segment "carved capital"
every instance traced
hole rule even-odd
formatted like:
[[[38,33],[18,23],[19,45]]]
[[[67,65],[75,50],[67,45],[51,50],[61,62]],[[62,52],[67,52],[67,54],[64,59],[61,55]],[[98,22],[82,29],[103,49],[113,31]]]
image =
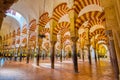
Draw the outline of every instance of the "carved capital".
[[[71,37],[71,39],[73,42],[77,42],[78,38],[79,37]]]
[[[106,33],[107,37],[108,35],[109,40],[113,40],[113,37],[112,30],[107,30]]]
[[[56,41],[50,41],[51,43],[51,45],[55,45]]]

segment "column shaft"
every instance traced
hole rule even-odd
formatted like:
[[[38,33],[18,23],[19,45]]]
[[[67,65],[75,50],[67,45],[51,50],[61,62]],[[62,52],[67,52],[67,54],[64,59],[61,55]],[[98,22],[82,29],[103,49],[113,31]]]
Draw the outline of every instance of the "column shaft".
[[[51,41],[51,57],[50,55],[51,59],[51,68],[54,69],[54,57],[55,51],[54,50],[55,46],[55,42],[53,41]]]
[[[73,58],[74,70],[77,74],[78,70],[78,66],[77,55],[77,50],[76,43],[77,39],[74,37],[72,38],[73,42],[72,48],[73,50],[72,49],[73,53]]]

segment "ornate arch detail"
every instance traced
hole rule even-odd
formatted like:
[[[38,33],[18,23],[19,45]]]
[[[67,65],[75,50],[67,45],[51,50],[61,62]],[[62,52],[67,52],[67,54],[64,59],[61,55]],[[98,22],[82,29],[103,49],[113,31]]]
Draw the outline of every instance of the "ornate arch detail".
[[[29,28],[30,31],[35,31],[36,27],[37,27],[36,24],[36,19],[33,19],[29,24],[30,27]]]
[[[103,35],[104,37],[105,33],[105,29],[101,28],[99,29],[97,29],[93,32],[91,32],[89,37],[90,39],[94,36],[98,34]]]
[[[105,21],[105,13],[103,12],[95,11],[91,11],[93,12],[89,12],[84,14],[76,19],[75,26],[75,28],[79,29],[79,26],[80,28],[82,24],[87,21],[89,22],[91,23],[90,24],[93,22],[97,23],[99,21],[103,21],[101,22]],[[94,20],[92,21],[90,22],[91,21],[89,20]]]
[[[62,3],[60,4],[56,7],[55,7],[53,11],[53,15],[52,17],[55,21],[59,22],[58,21],[61,17],[69,12],[69,8],[67,7],[67,3]]]
[[[95,40],[97,44],[98,42],[99,41],[106,41],[104,42],[108,43],[108,39],[105,37],[100,38],[102,37],[98,38],[99,39]]]
[[[36,35],[37,34],[33,33],[29,36],[29,40],[31,41],[35,41],[36,39]]]
[[[26,23],[23,27],[22,32],[23,34],[27,34],[27,25]]]
[[[49,14],[50,13],[46,12],[42,14],[39,18],[39,25],[43,27],[45,27],[46,24],[50,21]]]
[[[70,23],[68,22],[62,22],[60,23],[54,28],[53,33],[55,35],[57,35],[60,30],[69,29]]]
[[[15,45],[15,39],[12,40],[12,45]]]
[[[70,35],[65,35],[62,39],[62,43],[64,43],[67,39],[70,40],[71,39]]]
[[[105,21],[103,19],[103,21],[100,19],[101,20],[97,19],[93,19],[91,20],[90,20],[87,26],[89,29],[95,25],[103,25],[101,24]]]
[[[78,15],[80,11],[85,7],[89,5],[96,4],[96,5],[100,5],[100,4],[99,0],[75,0],[74,3],[73,8]]]
[[[20,44],[20,39],[19,37],[16,41],[16,44]]]
[[[17,30],[17,36],[20,36],[20,26]]]
[[[12,37],[15,38],[16,32],[15,34],[15,29],[12,33]]]
[[[80,38],[86,39],[86,32],[82,32],[84,33],[80,34]]]
[[[49,42],[46,42],[42,45],[45,46],[41,48],[45,49],[47,51],[48,51],[50,46]]]
[[[40,34],[50,33],[50,29],[48,28],[43,28],[40,32]]]
[[[69,28],[64,28],[66,29],[62,29],[60,34],[63,35],[67,32],[70,31]]]
[[[106,42],[102,42],[98,44],[101,45],[103,44],[106,45],[108,44]]]
[[[26,43],[27,42],[27,38],[25,36],[22,40],[22,43]]]

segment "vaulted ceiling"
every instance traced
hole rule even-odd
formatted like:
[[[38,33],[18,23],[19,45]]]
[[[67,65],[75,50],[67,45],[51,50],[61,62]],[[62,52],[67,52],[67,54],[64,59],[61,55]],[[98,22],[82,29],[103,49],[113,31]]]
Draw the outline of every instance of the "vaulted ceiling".
[[[5,14],[6,10],[10,8],[11,5],[17,1],[18,0],[0,0],[0,29],[2,24],[3,18],[3,17],[7,16]]]

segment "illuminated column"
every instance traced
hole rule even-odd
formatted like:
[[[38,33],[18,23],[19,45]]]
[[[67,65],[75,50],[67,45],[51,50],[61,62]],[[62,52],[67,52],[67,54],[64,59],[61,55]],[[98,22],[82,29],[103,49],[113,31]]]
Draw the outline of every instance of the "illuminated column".
[[[66,57],[64,56],[66,56],[65,47],[65,42],[63,45],[64,57],[64,61]]]
[[[80,45],[82,52],[82,57],[84,63],[84,39],[82,37],[80,41]]]
[[[97,57],[96,52],[96,48],[94,48],[94,50],[95,62],[97,62]]]
[[[116,53],[114,42],[113,37],[112,30],[107,30],[106,33],[109,39],[109,46],[110,50],[109,48],[110,52],[111,60],[113,66],[114,72],[116,79],[117,80],[119,79],[119,70],[117,58]]]
[[[51,41],[51,57],[50,55],[51,59],[51,68],[54,69],[54,63],[55,59],[54,61],[55,49],[55,44],[56,42],[55,41]]]
[[[82,57],[84,63],[84,48],[82,48]]]
[[[72,48],[73,54],[73,56],[72,54],[73,58],[74,68],[75,72],[78,72],[78,67],[77,54],[77,50],[76,43],[78,38],[74,37],[71,37],[71,38],[73,42]]]
[[[18,34],[19,36],[20,41],[19,42],[19,49],[18,47],[20,54],[20,58],[19,59],[21,63],[22,59],[22,47],[21,43],[22,35],[22,28],[20,26],[20,30]]]
[[[98,57],[99,53],[99,44],[97,42],[95,46],[96,46],[96,51],[97,55],[96,55],[99,61],[99,55]]]
[[[61,51],[60,58],[60,62],[62,62],[62,46],[63,48],[62,41],[62,35],[60,35],[60,45]]]
[[[28,49],[27,54],[27,62],[25,63],[29,63],[30,50],[29,43],[29,29],[27,27],[27,51]]]
[[[91,65],[91,56],[90,49],[90,45],[89,32],[89,28],[86,28],[86,36],[87,40],[86,44],[88,48],[88,56],[89,62]]]
[[[54,60],[55,50],[55,44],[57,40],[57,35],[53,34],[54,28],[56,27],[57,23],[55,20],[51,20],[50,23],[50,27],[51,25],[50,30],[50,35],[51,47],[50,55],[51,63],[51,68],[54,69],[54,62],[55,58]]]
[[[37,55],[36,59],[36,63],[39,67],[39,46],[38,41],[39,43],[39,36],[38,38],[39,32],[39,25],[37,25],[36,36],[36,49]]]
[[[96,51],[96,46],[95,35],[93,38],[93,46],[94,50],[95,62],[97,62],[97,58]]]
[[[77,48],[76,50],[77,46],[76,44],[78,37],[77,38],[78,34],[78,30],[75,28],[75,24],[76,16],[77,16],[74,11],[75,10],[70,10],[72,11],[69,11],[70,25],[70,35],[73,42],[72,48],[73,54],[73,58],[74,70],[77,74],[78,70],[78,66],[77,55]]]
[[[119,11],[120,11],[119,9],[118,11],[119,7],[118,5],[120,1],[118,0],[100,0],[101,4],[101,6],[105,7],[104,8],[106,21],[106,28],[113,30],[114,30],[114,33],[118,31],[119,32],[120,32],[119,29],[120,31],[119,19],[120,19],[118,15],[119,15]],[[119,56],[118,60],[119,58],[118,62],[119,61],[118,65],[119,63],[119,68],[120,70],[120,66],[119,62],[120,64],[120,60],[119,57],[120,59],[119,53],[120,53],[118,45],[115,39],[115,35],[113,33],[114,37],[114,44],[116,49],[117,57]],[[120,79],[120,75],[119,73],[119,77]],[[118,32],[117,34],[119,34]],[[120,71],[119,72],[120,74]]]

